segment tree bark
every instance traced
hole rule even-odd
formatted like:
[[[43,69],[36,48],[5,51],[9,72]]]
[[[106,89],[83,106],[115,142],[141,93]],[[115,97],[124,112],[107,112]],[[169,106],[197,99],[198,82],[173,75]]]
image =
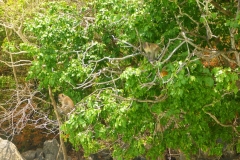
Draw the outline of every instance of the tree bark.
[[[59,124],[59,131],[60,133],[61,120],[60,115],[58,113],[57,106],[56,102],[53,97],[51,88],[49,85],[48,90],[49,88],[49,94],[52,104],[53,105],[55,114],[57,118],[57,120]],[[61,132],[59,137],[60,141],[60,145],[63,153],[64,159],[65,160],[69,159],[68,158],[66,149],[63,138],[61,136]]]

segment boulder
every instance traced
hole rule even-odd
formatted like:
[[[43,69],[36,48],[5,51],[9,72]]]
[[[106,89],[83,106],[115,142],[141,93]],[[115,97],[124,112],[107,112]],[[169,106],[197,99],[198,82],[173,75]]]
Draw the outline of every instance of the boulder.
[[[2,140],[4,139],[0,138],[0,159],[3,160],[24,160],[14,144],[11,142],[7,140]]]
[[[43,148],[43,152],[45,156],[45,160],[51,160],[56,159],[61,160],[65,159],[63,158],[63,154],[60,148],[59,149],[59,144],[56,139],[52,139],[54,140],[49,140],[44,142]]]
[[[37,148],[36,151],[36,157],[43,157],[43,149],[41,148]]]
[[[26,159],[27,160],[34,160],[32,159],[36,158],[36,151],[32,150],[31,150],[21,153],[22,157]]]
[[[36,160],[45,160],[45,156],[44,158],[43,152],[39,152],[41,153],[37,154],[37,158],[33,159]]]

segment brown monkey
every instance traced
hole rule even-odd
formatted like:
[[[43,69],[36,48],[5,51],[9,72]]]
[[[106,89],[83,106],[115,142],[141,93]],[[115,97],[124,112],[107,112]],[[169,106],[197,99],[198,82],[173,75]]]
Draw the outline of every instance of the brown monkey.
[[[161,49],[160,48],[157,44],[153,43],[144,42],[142,45],[143,47],[144,52],[145,52],[144,56],[146,56],[149,61],[152,62],[157,60],[158,59],[158,55],[159,55]]]
[[[59,94],[58,96],[58,100],[62,105],[63,106],[59,107],[60,113],[63,114],[67,114],[69,113],[75,108],[74,105],[73,101],[67,96],[63,94]]]

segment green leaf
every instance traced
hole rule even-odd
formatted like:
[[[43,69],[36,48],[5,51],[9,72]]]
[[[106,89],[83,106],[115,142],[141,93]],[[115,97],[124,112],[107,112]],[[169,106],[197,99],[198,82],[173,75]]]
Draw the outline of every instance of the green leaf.
[[[214,86],[214,82],[213,78],[209,77],[204,77],[204,81],[206,85],[206,86],[213,87]]]

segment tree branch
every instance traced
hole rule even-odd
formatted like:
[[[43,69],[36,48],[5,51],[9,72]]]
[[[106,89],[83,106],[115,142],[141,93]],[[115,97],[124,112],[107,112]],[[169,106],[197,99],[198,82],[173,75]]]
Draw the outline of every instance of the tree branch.
[[[212,1],[209,2],[218,10],[222,13],[227,16],[229,16],[233,18],[234,16],[232,13],[224,9],[216,2],[212,0]]]
[[[59,131],[60,133],[60,128],[61,122],[60,115],[58,113],[56,101],[54,99],[50,85],[48,88],[49,92],[49,94],[52,104],[53,105],[55,114],[57,118],[57,120],[59,124]],[[64,160],[67,160],[67,153],[63,138],[61,137],[61,133],[60,136],[60,144],[63,152]]]

